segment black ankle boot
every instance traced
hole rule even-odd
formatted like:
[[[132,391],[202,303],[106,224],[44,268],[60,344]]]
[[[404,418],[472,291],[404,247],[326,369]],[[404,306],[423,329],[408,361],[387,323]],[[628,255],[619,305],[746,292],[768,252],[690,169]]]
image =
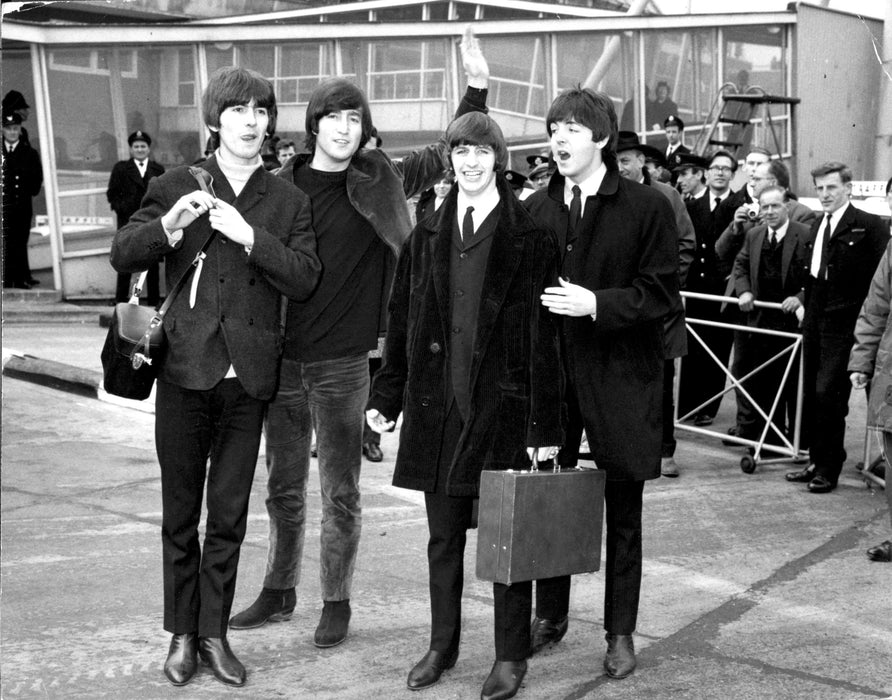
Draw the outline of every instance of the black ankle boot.
[[[229,628],[234,629],[248,629],[260,627],[268,622],[278,622],[290,619],[296,604],[296,593],[294,588],[282,590],[263,588],[259,596],[250,607],[234,616],[229,620]]]

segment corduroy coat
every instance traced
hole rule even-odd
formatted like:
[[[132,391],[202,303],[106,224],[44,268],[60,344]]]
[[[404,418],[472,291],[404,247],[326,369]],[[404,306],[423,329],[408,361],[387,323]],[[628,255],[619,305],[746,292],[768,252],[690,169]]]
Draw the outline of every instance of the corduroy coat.
[[[855,342],[850,355],[848,371],[864,373],[871,377],[868,405],[867,425],[892,433],[892,313],[892,242],[888,246],[873,276],[868,294],[861,309],[855,328]]]
[[[254,231],[254,244],[250,252],[218,233],[209,247],[197,282],[194,308],[189,305],[193,276],[174,301],[163,321],[169,347],[158,378],[186,389],[207,390],[218,384],[232,365],[246,392],[256,399],[269,400],[276,389],[281,348],[280,315],[281,294],[300,301],[314,290],[321,270],[311,223],[310,204],[305,193],[260,167],[253,173],[237,198],[216,162],[214,155],[201,165],[213,176],[216,196],[234,206]],[[197,182],[184,165],[151,180],[142,206],[115,235],[111,250],[110,262],[117,272],[137,272],[164,259],[168,290],[174,286],[212,230],[206,213],[185,228],[181,245],[171,247],[160,220],[181,196],[199,189]]]
[[[481,471],[528,468],[527,446],[562,445],[563,437],[558,321],[541,306],[540,296],[545,287],[557,283],[557,252],[553,236],[534,223],[501,176],[497,176],[502,208],[493,238],[482,289],[470,371],[470,410],[447,475],[447,494],[457,497],[477,497]],[[401,253],[392,290],[383,366],[376,375],[368,406],[394,421],[402,411],[403,421],[393,483],[399,487],[432,492],[435,488],[442,431],[448,409],[451,333],[450,251],[458,191],[455,187],[435,215],[417,224]]]
[[[597,301],[596,321],[589,316],[563,319],[563,332],[568,378],[574,387],[597,468],[606,469],[608,480],[645,480],[660,477],[662,434],[662,392],[664,357],[663,319],[672,310],[679,295],[679,255],[673,210],[667,198],[656,189],[621,178],[614,164],[609,165],[597,196],[587,198],[579,237],[574,241],[566,240],[568,209],[563,200],[564,178],[556,172],[546,189],[537,191],[524,202],[536,223],[557,232],[563,258],[561,273],[573,282],[595,293]]]

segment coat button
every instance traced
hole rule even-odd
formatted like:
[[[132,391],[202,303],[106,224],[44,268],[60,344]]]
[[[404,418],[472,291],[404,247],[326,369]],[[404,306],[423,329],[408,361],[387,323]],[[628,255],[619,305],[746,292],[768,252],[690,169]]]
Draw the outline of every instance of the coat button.
[[[249,285],[254,286],[256,282],[257,281],[253,278],[252,277],[249,281]]]
[[[221,315],[220,320],[221,323],[225,323],[226,317],[225,319],[225,315]]]
[[[225,278],[221,276],[219,279],[219,281],[221,284],[225,282]]]
[[[452,332],[455,334],[457,334],[461,332],[461,328],[457,326],[455,326],[452,328]]]
[[[461,260],[462,259],[466,259],[468,257],[467,253],[462,252],[459,256]]]
[[[573,244],[569,244],[566,246],[566,250],[568,251],[572,251],[573,249]]]
[[[454,292],[454,296],[457,297],[462,297],[464,294],[463,290],[459,289]]]
[[[432,342],[429,347],[430,351],[435,354],[439,353],[441,351],[441,347],[439,343],[435,342]]]
[[[428,397],[422,397],[421,402],[420,402],[423,407],[429,407],[430,405],[430,398]]]

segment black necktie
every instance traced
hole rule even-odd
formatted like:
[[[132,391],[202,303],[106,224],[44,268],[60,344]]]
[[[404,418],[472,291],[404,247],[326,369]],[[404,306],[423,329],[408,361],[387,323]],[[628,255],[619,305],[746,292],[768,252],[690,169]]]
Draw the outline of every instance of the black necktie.
[[[773,229],[769,229],[769,242],[770,248],[773,252],[775,250],[777,243],[777,231]]]
[[[817,279],[826,279],[827,258],[830,238],[831,238],[831,214],[826,214],[826,224],[824,229],[821,252],[820,265]]]
[[[718,197],[716,197],[715,200],[715,207],[714,205],[713,211],[716,211],[720,205],[722,200]]]
[[[572,238],[575,238],[578,231],[579,222],[581,213],[581,189],[576,184],[572,188],[572,198],[569,210],[569,230],[572,235]]]
[[[474,207],[470,206],[469,205],[463,218],[462,227],[462,237],[465,242],[469,241],[474,235],[474,225],[472,215],[473,210],[474,212]]]

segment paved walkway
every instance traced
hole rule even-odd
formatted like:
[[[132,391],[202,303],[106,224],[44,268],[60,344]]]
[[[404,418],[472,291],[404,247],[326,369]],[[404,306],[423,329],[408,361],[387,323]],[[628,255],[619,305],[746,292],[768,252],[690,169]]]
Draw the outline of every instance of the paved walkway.
[[[291,621],[229,635],[233,647],[250,671],[243,690],[224,689],[205,668],[185,689],[167,685],[161,670],[168,638],[161,628],[160,488],[152,441],[151,402],[141,402],[139,411],[41,384],[40,367],[96,377],[105,330],[96,324],[38,324],[3,325],[2,564],[2,698],[425,698],[476,698],[492,662],[491,586],[474,577],[475,532],[469,533],[461,658],[438,686],[415,694],[405,688],[406,672],[427,647],[426,525],[422,495],[390,486],[397,434],[384,436],[385,463],[363,465],[364,529],[353,594],[354,616],[348,641],[333,650],[317,650],[310,641],[319,615],[319,500],[317,475],[311,475],[306,550],[297,608]],[[603,576],[599,573],[574,578],[570,630],[561,644],[533,658],[519,698],[754,698],[880,698],[892,696],[892,567],[867,561],[863,550],[889,536],[885,498],[867,487],[853,467],[863,447],[864,400],[854,398],[847,443],[851,457],[836,492],[818,497],[782,480],[786,465],[761,465],[752,476],[739,471],[740,451],[703,436],[681,434],[677,458],[683,472],[679,479],[650,482],[645,490],[645,561],[641,611],[636,638],[640,664],[634,676],[616,683],[601,676]],[[261,456],[253,486],[248,531],[242,553],[235,605],[238,610],[251,603],[261,585],[266,554],[265,470]],[[731,423],[730,406],[719,414],[719,424]]]

